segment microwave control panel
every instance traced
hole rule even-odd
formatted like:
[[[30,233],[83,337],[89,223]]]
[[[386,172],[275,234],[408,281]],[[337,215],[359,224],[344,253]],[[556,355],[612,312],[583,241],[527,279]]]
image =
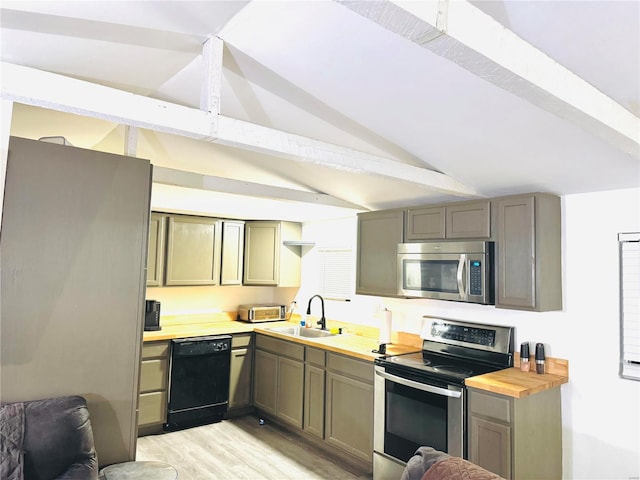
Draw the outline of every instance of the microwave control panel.
[[[471,260],[469,267],[469,295],[475,295],[482,296],[483,292],[482,285],[482,265],[481,261],[477,260]]]

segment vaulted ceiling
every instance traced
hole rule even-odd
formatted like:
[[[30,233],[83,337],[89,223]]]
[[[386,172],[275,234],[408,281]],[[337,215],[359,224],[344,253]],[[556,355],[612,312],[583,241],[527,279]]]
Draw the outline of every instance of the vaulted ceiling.
[[[155,207],[238,217],[280,217],[301,220],[340,215],[347,211],[385,208],[534,191],[568,194],[640,186],[640,3],[636,1],[346,1],[75,1],[1,1],[2,99],[14,102],[11,134],[32,138],[63,136],[75,146],[148,157],[155,166],[154,197]]]

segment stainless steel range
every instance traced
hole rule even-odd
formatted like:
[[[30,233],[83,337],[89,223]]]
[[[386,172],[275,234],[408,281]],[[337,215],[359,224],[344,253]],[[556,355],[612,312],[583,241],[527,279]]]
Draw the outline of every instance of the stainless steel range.
[[[466,457],[466,399],[465,378],[507,368],[513,365],[513,327],[477,324],[448,319],[425,316],[422,332],[423,346],[420,352],[381,357],[375,360],[374,409],[374,480],[396,479],[400,477],[407,461],[420,446],[429,446],[456,456]]]

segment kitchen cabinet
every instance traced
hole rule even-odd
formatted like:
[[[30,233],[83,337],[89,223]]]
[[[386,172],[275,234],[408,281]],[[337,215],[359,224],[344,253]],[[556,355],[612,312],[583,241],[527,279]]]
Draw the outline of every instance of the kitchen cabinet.
[[[163,284],[164,270],[165,244],[166,229],[165,228],[166,215],[158,213],[152,213],[150,218],[149,229],[148,251],[147,264],[147,286],[160,286]]]
[[[222,245],[220,285],[241,285],[243,272],[244,240],[244,221],[230,220],[224,220],[222,223]]]
[[[217,285],[220,281],[221,237],[221,221],[213,218],[170,215],[168,220],[167,258],[165,285]]]
[[[169,341],[144,343],[142,350],[142,357],[140,373],[140,385],[138,406],[139,410],[138,417],[139,436],[162,431],[162,426],[167,417],[168,387]]]
[[[468,409],[470,413],[469,421],[468,452],[470,461],[507,479],[519,479],[562,478],[562,437],[560,388],[554,388],[520,398],[515,398],[469,388]]]
[[[310,347],[306,347],[305,358],[304,406],[304,416],[303,429],[308,433],[322,439],[324,438],[325,404],[325,351]]]
[[[370,464],[372,463],[373,441],[373,387],[374,373],[373,364],[334,353],[328,352],[327,357],[326,380],[326,398],[325,439],[327,443],[354,456]]]
[[[357,224],[357,254],[356,277],[356,294],[377,295],[390,297],[397,296],[398,289],[397,280],[397,244],[403,242],[404,211],[401,209],[359,213]]]
[[[404,238],[406,242],[445,239],[491,238],[491,208],[490,201],[484,199],[483,201],[463,202],[438,206],[429,206],[407,209]]]
[[[562,310],[561,255],[561,211],[560,198],[553,195],[536,193],[496,199],[497,221],[497,244],[496,307],[537,311]]]
[[[279,221],[247,221],[245,225],[244,268],[243,285],[258,285],[288,287],[300,287],[300,279],[301,255],[299,246],[284,245],[288,241],[299,241],[301,237],[301,227],[299,223]]]
[[[254,405],[259,408],[285,422],[301,429],[303,425],[304,359],[304,346],[302,345],[258,334],[256,338],[254,388]]]
[[[251,409],[252,401],[252,376],[253,354],[253,334],[233,334],[231,344],[232,348],[231,352],[230,367],[229,404],[229,413],[233,415],[245,412]]]

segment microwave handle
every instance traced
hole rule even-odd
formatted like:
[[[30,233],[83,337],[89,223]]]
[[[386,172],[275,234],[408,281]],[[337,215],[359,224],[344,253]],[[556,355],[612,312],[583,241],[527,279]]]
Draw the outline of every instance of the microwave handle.
[[[465,289],[465,274],[464,276],[466,265],[466,254],[461,254],[459,260],[457,272],[457,277],[458,289],[462,298],[466,300],[467,296]]]

